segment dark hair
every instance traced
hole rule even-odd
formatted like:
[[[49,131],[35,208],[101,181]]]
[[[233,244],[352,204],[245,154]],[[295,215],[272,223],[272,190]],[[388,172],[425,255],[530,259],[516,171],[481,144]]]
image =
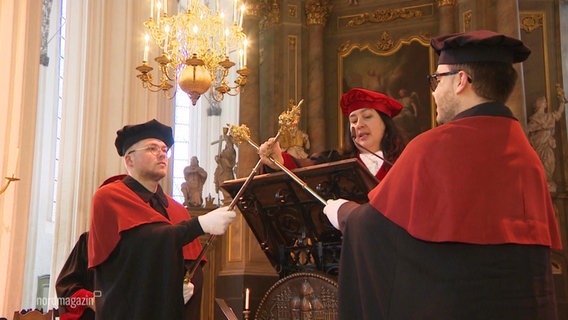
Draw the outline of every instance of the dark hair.
[[[385,131],[383,137],[381,141],[381,150],[383,151],[385,159],[392,163],[396,161],[402,152],[406,145],[406,141],[400,133],[392,118],[383,113],[379,111],[375,110],[378,113],[385,125]],[[344,147],[343,154],[348,155],[352,157],[356,157],[358,150],[350,136],[350,131],[349,133],[348,144],[345,149]]]
[[[477,95],[489,100],[499,102],[504,104],[507,100],[512,92],[517,79],[517,73],[510,63],[496,62],[474,62],[472,63],[458,64],[449,66],[451,70],[462,70],[469,74],[473,89]]]

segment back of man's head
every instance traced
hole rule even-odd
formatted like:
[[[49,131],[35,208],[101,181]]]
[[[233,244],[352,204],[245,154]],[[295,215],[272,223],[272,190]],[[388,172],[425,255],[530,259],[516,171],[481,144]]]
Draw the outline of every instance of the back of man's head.
[[[520,40],[488,30],[478,30],[469,32],[444,35],[436,37],[431,40],[431,46],[439,56],[438,64],[449,65],[451,70],[463,70],[469,75],[469,79],[476,94],[485,99],[505,103],[513,89],[518,76],[512,65],[527,59],[531,52]]]

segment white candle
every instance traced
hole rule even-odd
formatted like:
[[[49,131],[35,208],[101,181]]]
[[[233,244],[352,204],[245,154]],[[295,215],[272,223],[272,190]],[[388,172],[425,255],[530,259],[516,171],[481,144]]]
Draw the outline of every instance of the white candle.
[[[145,34],[145,42],[144,53],[143,62],[147,62],[148,61],[148,57],[149,45],[148,46],[149,40],[149,35],[147,34]]]
[[[249,288],[246,288],[245,293],[245,310],[249,310],[249,298],[250,292]]]
[[[167,0],[164,0],[164,14],[167,15],[168,9]]]
[[[236,25],[237,21],[237,4],[238,0],[234,0],[233,17],[234,22]]]
[[[151,10],[150,19],[153,19],[154,3],[154,0],[151,0],[151,7],[150,5]]]
[[[157,22],[159,28],[160,25],[160,19],[161,7],[161,3],[162,2],[158,1],[156,6],[157,8]]]
[[[169,34],[170,30],[170,27],[171,26],[167,25],[165,27],[165,34],[164,49],[165,53],[167,51],[168,43]]]
[[[246,7],[244,4],[241,7],[241,12],[239,20],[239,27],[242,28],[242,26],[244,14]]]
[[[243,43],[243,68],[246,67],[247,63],[247,49],[248,41],[245,36],[245,39]]]

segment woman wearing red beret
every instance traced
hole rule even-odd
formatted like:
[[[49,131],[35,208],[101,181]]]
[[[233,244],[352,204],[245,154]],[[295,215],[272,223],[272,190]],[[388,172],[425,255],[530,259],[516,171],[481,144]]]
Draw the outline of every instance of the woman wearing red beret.
[[[397,101],[381,93],[359,88],[355,88],[350,90],[341,97],[340,104],[342,113],[348,117],[351,137],[350,144],[346,150],[339,151],[327,151],[311,155],[308,159],[298,159],[281,150],[279,143],[271,138],[260,146],[259,152],[264,164],[278,171],[278,167],[266,157],[270,155],[289,169],[293,169],[321,163],[336,161],[343,159],[357,157],[379,181],[383,179],[390,168],[404,148],[405,144],[404,140],[391,119],[401,111],[402,105]]]

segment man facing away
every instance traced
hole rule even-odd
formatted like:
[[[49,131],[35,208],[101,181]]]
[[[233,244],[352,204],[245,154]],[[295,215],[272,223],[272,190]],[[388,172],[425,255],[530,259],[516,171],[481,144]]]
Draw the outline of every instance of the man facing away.
[[[142,124],[128,125],[117,131],[115,145],[119,155],[123,157],[128,176],[121,180],[110,183],[97,190],[93,198],[90,231],[88,242],[89,266],[95,270],[95,289],[101,294],[95,299],[96,319],[153,319],[183,319],[184,295],[188,296],[188,290],[184,286],[184,260],[195,260],[201,251],[201,246],[197,237],[205,233],[219,235],[224,233],[237,214],[224,206],[192,220],[186,209],[164,193],[158,182],[166,176],[169,151],[174,142],[172,128],[154,120]]]
[[[361,205],[341,199],[328,201],[324,211],[332,223],[344,233],[339,279],[340,319],[556,319],[555,296],[551,271],[550,248],[559,249],[561,244],[550,196],[541,162],[529,143],[521,126],[505,103],[513,89],[517,76],[512,64],[524,61],[531,51],[519,40],[489,31],[475,31],[435,37],[430,44],[439,56],[437,70],[429,79],[437,109],[437,121],[441,125],[417,136],[407,146],[384,180],[369,193],[370,202]]]

